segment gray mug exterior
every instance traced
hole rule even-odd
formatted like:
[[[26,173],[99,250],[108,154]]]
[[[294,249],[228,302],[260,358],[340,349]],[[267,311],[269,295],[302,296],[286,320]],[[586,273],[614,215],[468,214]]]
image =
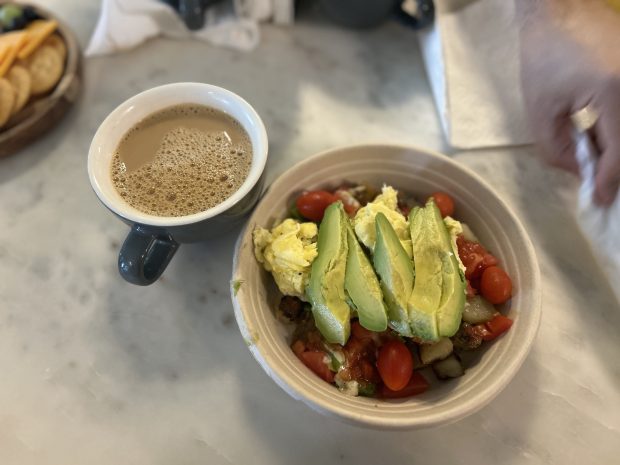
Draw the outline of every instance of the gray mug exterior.
[[[224,233],[243,223],[247,216],[256,204],[262,193],[264,173],[251,190],[238,202],[230,208],[212,217],[199,221],[177,226],[161,227],[142,224],[131,221],[113,212],[119,218],[132,228],[120,249],[118,260],[118,268],[122,277],[130,283],[138,285],[150,285],[159,278],[182,243],[191,243],[200,242]]]

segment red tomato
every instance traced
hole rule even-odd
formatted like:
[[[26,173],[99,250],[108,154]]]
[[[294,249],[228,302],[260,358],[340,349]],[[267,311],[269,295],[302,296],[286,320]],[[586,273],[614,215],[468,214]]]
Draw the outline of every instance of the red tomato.
[[[442,216],[442,217],[451,216],[454,214],[454,202],[451,196],[446,193],[442,192],[434,192],[431,196],[434,200]]]
[[[485,268],[492,266],[497,265],[497,259],[485,249],[482,245],[477,242],[467,240],[460,234],[457,238],[457,244],[459,256],[463,264],[466,268],[465,274],[466,278],[470,280],[473,287],[477,287],[474,284],[475,280],[480,277]]]
[[[413,373],[413,359],[411,353],[405,344],[398,340],[393,340],[386,343],[380,348],[377,361],[377,368],[384,383],[391,391],[399,391],[407,385]]]
[[[296,206],[299,212],[303,217],[316,222],[320,222],[323,217],[325,209],[331,204],[339,200],[336,196],[326,191],[319,190],[317,191],[304,192],[296,201]]]
[[[510,278],[504,270],[496,266],[490,266],[483,271],[480,283],[480,287],[481,295],[487,300],[493,304],[500,304],[506,302],[512,296],[512,283]]]
[[[300,354],[299,357],[306,366],[326,382],[331,383],[334,381],[334,373],[329,368],[325,362],[327,355],[324,351],[307,351]]]
[[[487,337],[482,339],[488,340],[492,340],[496,338],[508,330],[513,324],[513,320],[501,314],[497,314],[493,319],[485,323],[486,326],[490,333]]]
[[[423,376],[419,373],[414,371],[409,381],[405,387],[398,391],[390,390],[386,385],[382,385],[380,392],[380,397],[385,398],[401,398],[408,397],[420,394],[424,392],[429,388],[429,384]]]

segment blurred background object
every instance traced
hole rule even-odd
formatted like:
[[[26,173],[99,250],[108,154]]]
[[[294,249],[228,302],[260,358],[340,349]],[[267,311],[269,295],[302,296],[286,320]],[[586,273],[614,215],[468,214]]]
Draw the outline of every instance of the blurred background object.
[[[333,21],[346,27],[359,28],[365,28],[376,27],[391,17],[398,17],[406,24],[415,28],[425,27],[431,23],[434,15],[434,7],[433,0],[320,0],[322,11]]]
[[[220,2],[222,0],[161,0],[163,1],[171,6],[176,10],[177,10],[187,26],[191,30],[197,30],[203,27],[205,20],[204,18],[206,9],[213,4]]]
[[[222,46],[246,51],[254,49],[260,41],[259,22],[278,19],[283,22],[292,19],[292,10],[293,0],[135,0],[128,2],[121,0],[102,0],[101,11],[98,22],[86,52],[87,55],[99,55],[113,53],[133,48],[153,37],[164,36],[175,39],[184,39],[193,38],[206,41],[213,45]]]
[[[361,28],[377,26],[393,14],[399,2],[398,0],[320,0],[321,6],[326,15],[334,21],[344,26],[350,27]]]

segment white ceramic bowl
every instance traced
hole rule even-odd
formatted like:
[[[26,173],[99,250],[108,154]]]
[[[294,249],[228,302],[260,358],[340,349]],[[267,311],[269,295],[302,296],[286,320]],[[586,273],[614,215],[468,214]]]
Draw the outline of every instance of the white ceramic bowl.
[[[489,402],[511,381],[527,355],[537,332],[541,315],[541,290],[539,269],[532,244],[519,220],[483,179],[447,157],[410,147],[380,145],[367,145],[330,150],[305,160],[288,170],[271,185],[250,218],[238,241],[233,264],[233,282],[242,281],[237,292],[232,292],[236,319],[248,346],[255,358],[271,378],[290,395],[318,411],[355,423],[373,427],[397,429],[433,426],[458,420],[476,411]],[[447,382],[438,381],[424,394],[407,399],[387,400],[347,396],[315,375],[299,361],[290,348],[290,338],[286,328],[273,316],[280,297],[272,278],[254,258],[251,232],[256,226],[271,227],[286,215],[287,205],[301,190],[337,186],[342,180],[367,182],[380,187],[383,183],[417,194],[422,198],[439,189],[452,195],[456,204],[456,217],[468,224],[486,247],[495,254],[513,280],[514,294],[507,314],[515,320],[512,328],[483,351],[475,364],[467,368],[464,376]]]

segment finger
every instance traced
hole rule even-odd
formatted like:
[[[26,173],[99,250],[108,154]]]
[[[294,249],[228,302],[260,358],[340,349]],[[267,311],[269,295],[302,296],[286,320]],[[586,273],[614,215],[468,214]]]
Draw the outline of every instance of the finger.
[[[595,178],[595,202],[600,205],[607,206],[611,205],[614,201],[617,195],[620,184],[620,150],[617,149],[613,151],[609,150],[604,152],[597,165],[597,172]]]
[[[579,175],[579,167],[575,155],[575,145],[573,137],[573,133],[574,129],[568,112],[563,112],[554,116],[552,115],[548,117],[543,116],[538,122],[536,132],[545,152],[546,161],[551,165]]]
[[[595,177],[595,200],[599,205],[609,206],[614,200],[617,194],[620,183],[620,85],[617,84],[606,88],[605,98],[600,103],[600,116],[596,126],[597,138],[602,152],[597,164],[597,169]]]
[[[595,178],[595,186],[594,199],[597,204],[604,206],[608,206],[612,204],[616,197],[620,184],[620,141],[610,144],[605,144],[607,147],[603,152],[597,164],[597,168]],[[617,135],[614,137],[620,137]]]

